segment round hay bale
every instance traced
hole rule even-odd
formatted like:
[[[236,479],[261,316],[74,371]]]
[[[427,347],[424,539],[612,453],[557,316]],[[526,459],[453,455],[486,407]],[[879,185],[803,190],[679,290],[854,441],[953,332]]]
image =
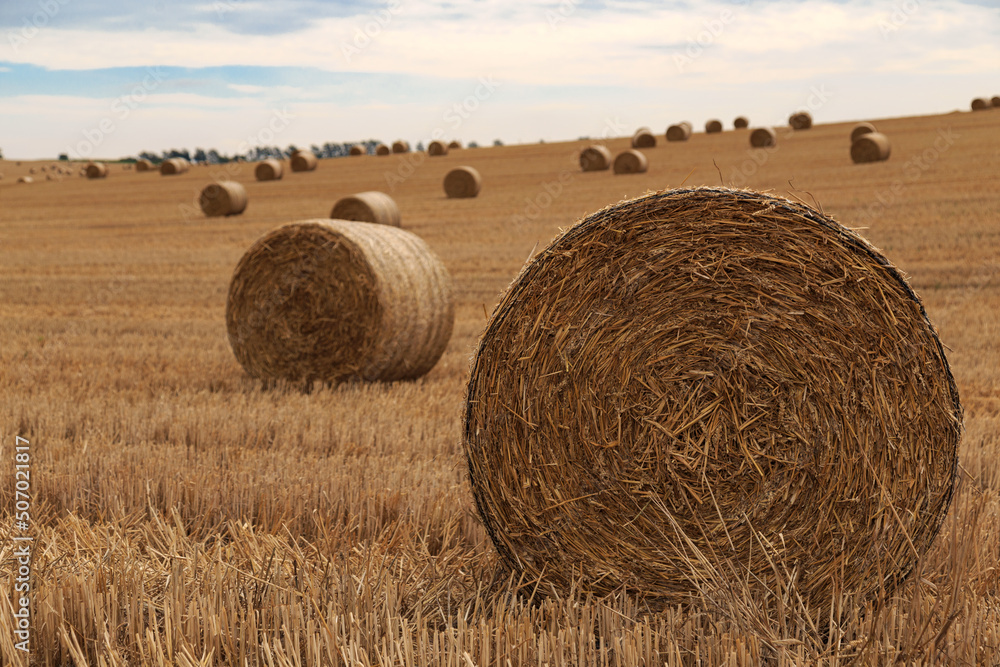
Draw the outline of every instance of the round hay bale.
[[[344,197],[338,200],[332,209],[330,217],[334,219],[372,223],[399,227],[401,223],[400,211],[397,204],[388,194],[378,191],[367,191]]]
[[[135,170],[138,172],[147,172],[152,170],[153,164],[150,160],[146,159],[138,159],[135,164]]]
[[[443,182],[444,190],[448,198],[469,198],[476,197],[480,191],[482,181],[480,173],[475,168],[468,166],[461,166],[448,172]]]
[[[878,132],[871,132],[866,134],[863,134],[853,141],[850,150],[851,159],[856,163],[864,163],[882,161],[889,159],[891,151],[891,146],[887,136]]]
[[[382,144],[378,144],[376,148],[375,154],[378,156],[386,156],[391,155],[392,151],[388,145]]]
[[[448,143],[448,146],[449,150],[454,149],[462,149],[462,145],[460,141],[456,140],[453,140]]]
[[[305,150],[298,150],[292,153],[290,160],[291,170],[294,172],[301,172],[312,171],[316,169],[318,164],[318,159],[311,151]]]
[[[53,178],[52,174],[46,174],[46,180],[48,181],[52,181],[53,179]]]
[[[670,142],[685,141],[689,139],[692,132],[692,127],[690,123],[686,121],[677,124],[669,126],[666,132],[666,139]]]
[[[283,164],[279,161],[272,158],[260,161],[255,167],[255,177],[257,181],[265,181],[280,180],[283,176]]]
[[[971,109],[974,111],[987,109],[991,107],[991,103],[983,98],[976,98],[972,100]]]
[[[365,154],[364,148],[358,145],[355,145],[350,147],[349,154],[351,156],[360,156]]]
[[[586,147],[580,154],[579,159],[579,164],[584,172],[607,170],[611,167],[612,157],[610,152],[605,146],[597,145]]]
[[[410,152],[410,147],[407,141],[401,140],[396,140],[392,145],[392,153],[406,153]]]
[[[36,169],[35,167],[31,167],[29,170],[29,174],[34,174],[36,173]]]
[[[420,237],[395,227],[337,220],[312,220],[287,224],[259,238],[244,255],[234,271],[227,298],[226,319],[229,341],[236,358],[248,373],[257,378],[334,382],[350,380],[387,381],[414,379],[428,372],[440,358],[450,338],[454,320],[451,280],[443,264]]]
[[[647,128],[641,128],[633,135],[631,143],[632,148],[654,148],[656,145],[656,138],[652,131]]]
[[[97,163],[91,162],[84,167],[87,179],[98,179],[107,177],[109,171],[107,165],[103,163]]]
[[[33,178],[30,176],[23,176],[18,178],[17,183],[21,184],[19,183],[29,184],[33,183]]]
[[[777,142],[777,136],[775,132],[772,128],[755,128],[750,135],[750,143],[752,147],[758,148],[775,146]]]
[[[862,122],[855,125],[850,134],[850,141],[853,145],[857,138],[865,134],[869,133],[878,132],[873,124],[866,122]]]
[[[443,156],[448,154],[448,146],[443,141],[435,140],[428,145],[427,151],[429,156]]]
[[[803,111],[792,114],[789,118],[789,124],[792,129],[799,130],[809,129],[812,127],[813,121],[810,113],[806,111]]]
[[[207,217],[221,217],[241,214],[246,208],[248,201],[246,190],[242,184],[232,181],[224,181],[207,185],[202,191],[199,202],[202,210]]]
[[[615,174],[634,174],[646,172],[648,167],[648,161],[645,155],[639,151],[634,149],[629,149],[621,153],[615,158],[613,168]]]
[[[160,171],[161,175],[178,175],[186,172],[190,169],[190,164],[185,158],[169,158],[160,163]]]
[[[716,119],[713,119],[706,122],[705,129],[706,133],[719,133],[723,131],[723,125],[721,121]]]
[[[996,108],[1000,108],[1000,96],[993,96],[991,99],[991,103],[992,107]]]
[[[734,119],[734,129],[747,129],[749,126],[749,122],[747,118],[743,116],[739,116]]]
[[[476,507],[499,554],[518,576],[567,591],[581,579],[586,589],[600,595],[627,589],[666,606],[736,595],[745,607],[773,609],[794,578],[792,593],[809,614],[828,615],[835,600],[876,597],[898,585],[933,541],[952,499],[962,418],[958,392],[940,343],[919,300],[898,270],[861,236],[806,206],[763,193],[723,188],[695,188],[655,193],[603,209],[568,229],[522,269],[489,319],[473,360],[466,398],[463,440]]]

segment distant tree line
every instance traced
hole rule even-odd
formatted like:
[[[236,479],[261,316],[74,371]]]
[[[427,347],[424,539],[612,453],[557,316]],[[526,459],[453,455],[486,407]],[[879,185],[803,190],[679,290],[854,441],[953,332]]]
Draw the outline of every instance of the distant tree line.
[[[140,152],[137,158],[146,159],[157,164],[167,159],[181,157],[195,164],[223,164],[233,161],[257,161],[271,158],[280,159],[287,159],[298,148],[293,144],[283,149],[277,146],[256,146],[242,154],[225,155],[214,149],[205,150],[197,147],[193,152],[186,149],[172,149],[158,154],[147,151]],[[326,143],[321,147],[313,144],[309,149],[319,158],[327,159],[348,156],[351,148],[356,145],[360,146],[369,154],[374,154],[379,141],[372,139],[360,142]]]

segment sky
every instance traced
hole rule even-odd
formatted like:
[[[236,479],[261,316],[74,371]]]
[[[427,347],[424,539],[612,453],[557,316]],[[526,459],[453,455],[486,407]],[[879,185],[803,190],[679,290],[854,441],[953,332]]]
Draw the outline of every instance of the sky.
[[[436,138],[506,144],[629,135],[641,125],[662,133],[668,125],[686,119],[700,129],[709,118],[720,118],[728,128],[737,114],[749,117],[752,126],[786,124],[789,113],[807,108],[818,123],[967,111],[973,97],[1000,95],[1000,0],[724,0],[694,1],[588,0],[531,3],[514,0],[389,0],[365,2],[295,0],[0,0],[0,148],[7,159],[70,157],[112,159],[172,149],[214,149],[231,156],[257,145],[279,146],[405,139],[413,145]]]

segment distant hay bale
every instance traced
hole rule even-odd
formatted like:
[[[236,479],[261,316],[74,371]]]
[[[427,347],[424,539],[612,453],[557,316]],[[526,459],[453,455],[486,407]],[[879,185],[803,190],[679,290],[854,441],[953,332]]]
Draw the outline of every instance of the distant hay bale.
[[[448,172],[443,182],[443,188],[448,198],[469,198],[476,197],[480,191],[482,182],[481,175],[475,168],[468,166],[461,166]]]
[[[686,121],[669,126],[665,135],[668,142],[686,141],[690,138],[692,131],[692,127],[690,123]]]
[[[734,129],[747,129],[749,126],[749,120],[743,116],[739,116],[734,119]]]
[[[259,162],[256,166],[254,172],[257,181],[269,181],[282,179],[283,175],[283,164],[279,161],[273,158],[269,158]]]
[[[375,154],[378,156],[386,156],[391,155],[392,151],[390,147],[384,144],[378,144],[376,147]]]
[[[991,103],[983,98],[976,98],[972,100],[971,107],[973,111],[983,110],[987,109],[991,107]]]
[[[706,133],[719,133],[723,131],[723,125],[721,121],[716,119],[713,119],[706,122],[705,129]]]
[[[161,175],[178,175],[186,172],[190,169],[190,164],[185,158],[169,158],[160,163],[160,171]]]
[[[656,145],[656,138],[652,131],[648,128],[644,127],[638,129],[634,134],[631,141],[631,146],[636,149],[643,148],[654,148]]]
[[[448,147],[450,150],[453,149],[462,149],[462,145],[460,141],[456,140],[453,140],[448,143]]]
[[[209,217],[221,217],[241,214],[246,208],[248,201],[246,190],[242,184],[232,181],[224,181],[207,185],[201,192],[199,201],[202,211]]]
[[[434,140],[428,146],[427,151],[429,156],[443,156],[448,154],[448,145],[443,142],[444,141]]]
[[[606,170],[610,168],[612,159],[611,152],[604,146],[598,145],[594,145],[586,148],[580,153],[579,162],[581,169],[585,172]]]
[[[109,171],[107,165],[99,162],[91,162],[84,167],[87,179],[94,179],[107,178]]]
[[[300,150],[294,151],[290,159],[290,164],[292,172],[301,172],[312,171],[316,169],[318,164],[318,160],[315,154],[308,150]]]
[[[17,183],[30,184],[34,182],[32,177],[30,176],[22,176],[18,178]]]
[[[873,124],[866,122],[862,122],[855,125],[850,134],[850,141],[853,145],[857,138],[865,134],[869,133],[878,132]]]
[[[334,219],[372,223],[399,227],[401,223],[400,211],[397,204],[388,194],[378,191],[366,191],[338,199],[331,212],[330,217]]]
[[[410,152],[410,147],[407,141],[401,140],[396,140],[392,145],[392,153],[406,153]]]
[[[993,96],[991,99],[991,103],[992,107],[996,108],[1000,108],[1000,96]]]
[[[646,172],[648,167],[648,161],[645,155],[639,151],[632,148],[621,153],[614,159],[613,170],[615,174],[634,174]]]
[[[775,146],[777,142],[777,136],[775,132],[772,128],[755,128],[750,135],[750,143],[752,147],[758,148]]]
[[[36,169],[35,167],[31,167],[29,170],[29,174],[34,174],[36,173]]]
[[[351,156],[357,156],[364,155],[365,151],[360,145],[355,145],[350,147],[349,154]]]
[[[395,227],[337,220],[312,220],[287,224],[259,238],[237,264],[229,288],[226,306],[226,320],[229,342],[237,360],[252,377],[336,383],[349,380],[390,381],[414,379],[427,373],[443,354],[452,333],[454,316],[451,280],[442,262],[418,236]]]
[[[854,163],[867,163],[887,160],[891,152],[891,146],[887,136],[878,132],[871,132],[862,135],[852,142],[850,153],[852,159]]]
[[[813,120],[810,113],[806,111],[802,111],[792,114],[789,118],[789,124],[792,129],[797,130],[803,130],[812,128]]]
[[[772,619],[778,606],[819,619],[844,600],[877,600],[900,585],[932,543],[948,510],[955,484],[962,415],[958,392],[939,339],[903,274],[859,235],[811,208],[772,195],[724,188],[694,188],[655,193],[608,207],[581,220],[527,263],[490,316],[474,356],[464,409],[463,442],[476,509],[498,553],[517,578],[546,590],[644,594],[653,608],[736,598],[742,608],[765,608]]]
[[[53,178],[52,174],[46,174],[46,180],[48,181],[52,181],[53,179]]]

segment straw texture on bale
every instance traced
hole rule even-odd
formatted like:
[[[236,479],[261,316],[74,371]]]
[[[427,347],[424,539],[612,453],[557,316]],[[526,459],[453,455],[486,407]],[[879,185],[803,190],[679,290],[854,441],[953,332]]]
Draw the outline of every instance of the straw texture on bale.
[[[389,381],[413,379],[425,374],[437,363],[450,338],[454,320],[451,281],[446,268],[420,237],[395,227],[337,220],[312,220],[288,224],[270,232],[254,243],[239,261],[229,287],[226,309],[228,339],[238,361],[252,377],[337,383],[350,380]]]
[[[106,164],[97,162],[97,163],[92,162],[87,164],[85,168],[86,175],[88,179],[92,179],[107,178],[109,171]]]
[[[669,126],[666,132],[666,140],[672,142],[681,141],[685,141],[689,139],[692,132],[692,127],[690,123],[686,121],[677,124]]]
[[[349,154],[351,156],[360,156],[365,154],[365,151],[363,147],[356,145],[350,147]]]
[[[747,129],[749,126],[749,120],[745,117],[739,116],[734,119],[734,129]]]
[[[378,156],[386,156],[391,155],[392,151],[390,147],[384,144],[378,144],[376,147],[375,154]]]
[[[448,154],[448,145],[443,142],[444,141],[434,140],[428,146],[427,151],[429,156],[443,156]]]
[[[862,122],[855,125],[850,135],[850,140],[852,144],[861,136],[869,133],[878,132],[873,124],[866,122]]]
[[[599,145],[594,145],[586,148],[580,153],[579,162],[581,168],[583,172],[608,170],[610,168],[612,160],[611,152],[605,146]]]
[[[954,486],[962,416],[957,390],[940,342],[918,298],[897,269],[862,237],[806,206],[770,195],[726,188],[695,188],[655,193],[603,209],[567,230],[524,267],[489,318],[475,354],[466,397],[463,440],[476,507],[499,554],[521,579],[567,591],[577,579],[598,596],[622,589],[646,594],[653,604],[674,605],[737,592],[749,604],[772,610],[791,580],[807,614],[828,615],[839,594],[876,597],[900,584],[933,540],[948,509]]]
[[[201,191],[199,202],[202,210],[206,216],[213,217],[229,216],[241,214],[246,208],[248,201],[246,190],[242,184],[232,181],[225,181],[217,183],[210,184]]]
[[[656,137],[649,128],[641,128],[633,135],[631,143],[632,148],[654,148],[656,145]]]
[[[983,110],[987,109],[991,107],[991,103],[985,99],[981,98],[976,98],[972,100],[971,107],[973,111],[979,110]]]
[[[153,164],[150,160],[146,159],[138,159],[135,164],[135,170],[138,172],[146,172],[152,170]]]
[[[396,140],[392,145],[392,153],[406,153],[410,151],[410,147],[407,141],[401,140]]]
[[[468,166],[461,166],[448,172],[443,182],[443,187],[448,198],[469,198],[476,197],[480,192],[482,181],[480,173],[475,168]]]
[[[789,119],[789,124],[792,129],[799,130],[810,129],[812,126],[813,120],[810,113],[805,111],[792,114]]]
[[[716,119],[713,119],[706,122],[705,129],[706,133],[718,133],[723,131],[723,125],[721,121]]]
[[[851,158],[854,163],[864,163],[882,161],[889,159],[891,151],[891,146],[887,136],[878,132],[872,132],[862,135],[852,142],[850,152]]]
[[[273,158],[269,158],[259,162],[256,166],[254,170],[256,180],[261,181],[265,181],[280,180],[283,176],[283,163]]]
[[[750,135],[750,146],[759,148],[775,146],[777,142],[777,137],[775,131],[771,128],[755,128]]]
[[[462,149],[462,145],[460,141],[456,140],[453,140],[448,143],[448,148],[451,149]]]
[[[645,155],[639,151],[632,148],[621,153],[615,158],[613,168],[615,174],[634,174],[646,172],[648,167],[648,161]]]
[[[190,167],[189,162],[183,158],[170,158],[160,163],[160,171],[161,175],[176,175],[184,173],[188,171]]]
[[[290,161],[291,170],[294,172],[301,172],[312,171],[316,169],[318,164],[318,160],[315,154],[308,150],[300,150],[295,151],[291,156]]]
[[[344,197],[338,200],[332,209],[330,217],[334,219],[372,223],[399,227],[401,223],[401,218],[398,206],[391,196],[379,191],[367,191]]]

